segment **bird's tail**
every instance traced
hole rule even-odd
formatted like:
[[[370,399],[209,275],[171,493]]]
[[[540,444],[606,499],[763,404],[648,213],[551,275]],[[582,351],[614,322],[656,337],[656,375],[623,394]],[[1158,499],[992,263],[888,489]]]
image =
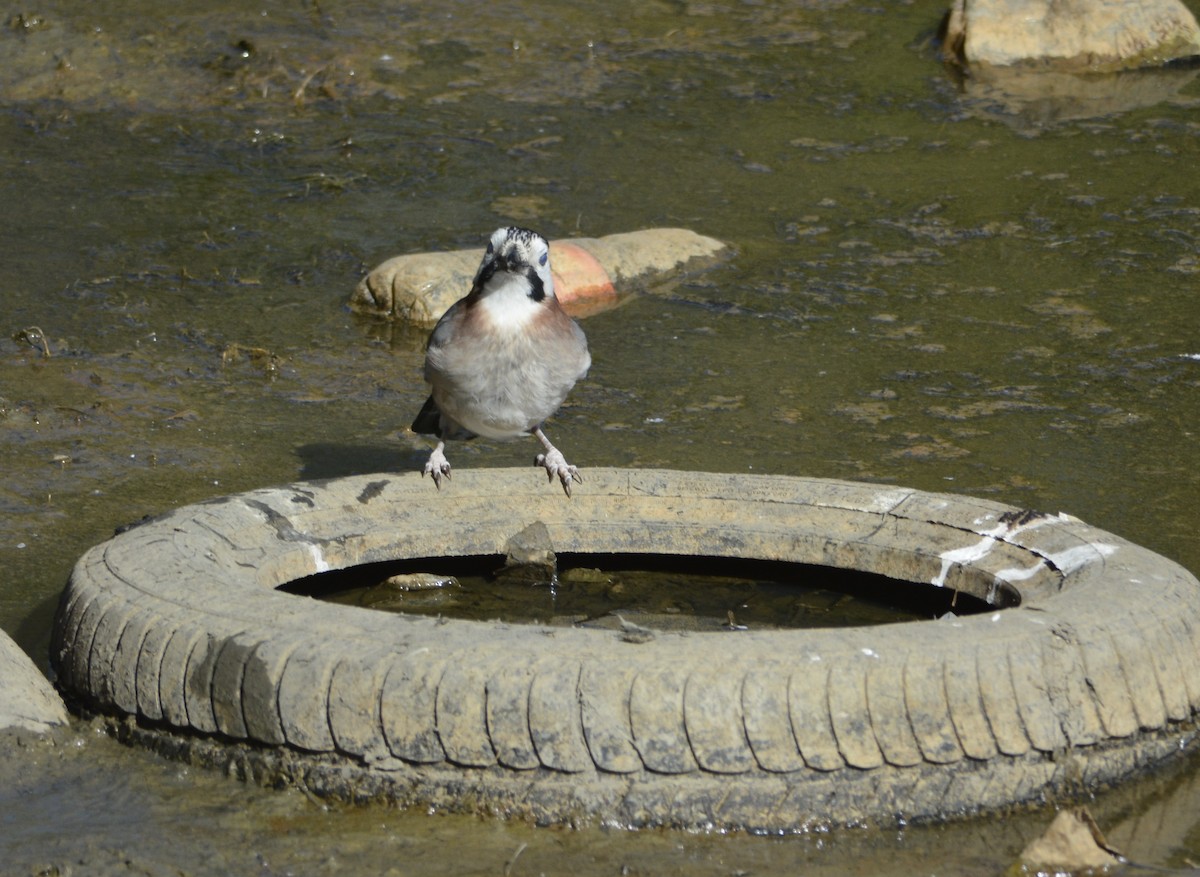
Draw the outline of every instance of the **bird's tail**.
[[[412,431],[419,434],[434,435],[441,437],[441,414],[431,395],[426,401],[412,423],[411,427]]]

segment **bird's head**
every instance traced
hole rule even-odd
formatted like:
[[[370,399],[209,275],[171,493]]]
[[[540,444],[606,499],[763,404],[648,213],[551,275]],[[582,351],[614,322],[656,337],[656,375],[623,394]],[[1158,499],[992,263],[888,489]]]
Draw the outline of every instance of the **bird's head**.
[[[554,297],[553,281],[549,261],[549,248],[547,240],[536,232],[520,227],[499,228],[492,234],[473,283],[472,295],[483,296],[509,286],[515,281],[521,284],[526,295],[536,303]]]

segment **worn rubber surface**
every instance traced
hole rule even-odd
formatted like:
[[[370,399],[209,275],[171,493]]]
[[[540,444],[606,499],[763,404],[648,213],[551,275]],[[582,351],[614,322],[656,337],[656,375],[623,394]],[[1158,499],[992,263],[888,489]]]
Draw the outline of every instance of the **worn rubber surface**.
[[[134,738],[270,782],[296,782],[319,794],[474,810],[553,821],[792,830],[818,824],[953,816],[1077,792],[1122,779],[1190,743],[1200,698],[1200,583],[1174,562],[1069,516],[1025,512],[988,501],[891,487],[812,479],[658,471],[589,470],[570,500],[533,469],[461,471],[441,493],[415,474],[362,476],[261,490],[186,507],[120,534],[81,557],[61,601],[52,656],[63,687],[81,703],[112,716]],[[612,631],[445,620],[370,611],[280,593],[276,586],[324,570],[396,558],[502,554],[509,537],[541,520],[558,551],[675,554],[783,560],[870,571],[905,582],[934,583],[1015,607],[968,617],[860,628],[657,634],[650,642],[628,642]]]

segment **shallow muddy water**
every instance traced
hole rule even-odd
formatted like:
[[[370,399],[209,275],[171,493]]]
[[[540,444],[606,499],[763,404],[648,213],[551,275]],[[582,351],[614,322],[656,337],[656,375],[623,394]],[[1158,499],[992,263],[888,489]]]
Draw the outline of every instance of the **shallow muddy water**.
[[[730,243],[735,255],[719,266],[634,290],[621,307],[585,320],[595,365],[547,431],[580,467],[647,466],[864,479],[969,494],[1083,518],[1200,570],[1194,506],[1200,496],[1198,282],[1200,271],[1200,85],[1193,70],[1107,79],[1116,112],[1090,117],[1047,101],[1016,103],[954,85],[927,47],[944,6],[925,0],[877,5],[610,3],[592,10],[569,4],[212,4],[181,14],[158,4],[46,2],[0,27],[0,314],[0,565],[0,624],[45,668],[52,610],[75,557],[123,524],[183,503],[293,479],[419,467],[429,445],[403,432],[426,395],[419,373],[425,333],[350,314],[345,300],[364,270],[398,253],[480,246],[494,227],[517,221],[555,238],[681,225]],[[772,839],[591,830],[561,831],[419,813],[328,808],[296,792],[263,791],[123,748],[84,724],[0,768],[0,868],[16,873],[399,873],[996,874],[1048,819],[1045,813],[952,826]],[[1094,802],[1111,840],[1140,861],[1180,868],[1200,856],[1196,769],[1184,763]],[[455,467],[526,465],[537,450],[534,442],[451,446]]]
[[[958,591],[853,571],[795,564],[703,557],[692,559],[581,554],[557,556],[553,564],[505,563],[493,558],[429,559],[368,564],[310,576],[287,584],[279,590],[342,604],[400,613],[525,624],[618,629],[631,622],[649,629],[700,632],[832,628],[899,623],[994,611],[995,605]]]

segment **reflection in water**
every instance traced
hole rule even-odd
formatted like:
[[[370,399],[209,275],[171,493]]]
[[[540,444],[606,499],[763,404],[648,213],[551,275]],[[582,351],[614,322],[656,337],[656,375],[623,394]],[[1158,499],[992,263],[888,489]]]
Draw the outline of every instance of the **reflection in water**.
[[[1031,133],[1070,121],[1099,120],[1109,116],[1172,102],[1194,110],[1197,100],[1181,96],[1195,81],[1200,69],[1192,68],[1156,69],[1105,75],[1075,74],[1021,67],[1001,68],[979,66],[972,68],[971,75],[963,79],[962,87],[972,109],[982,116],[1004,122],[1022,133]]]

